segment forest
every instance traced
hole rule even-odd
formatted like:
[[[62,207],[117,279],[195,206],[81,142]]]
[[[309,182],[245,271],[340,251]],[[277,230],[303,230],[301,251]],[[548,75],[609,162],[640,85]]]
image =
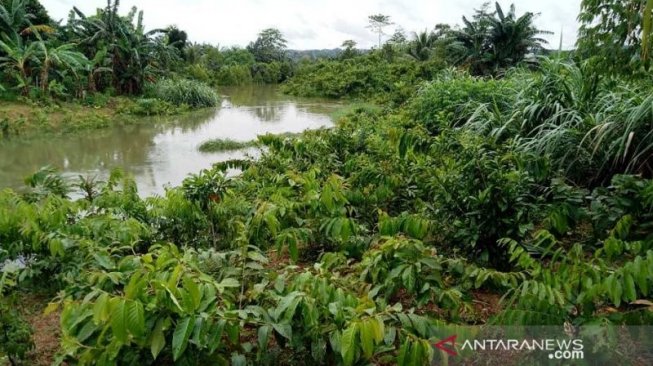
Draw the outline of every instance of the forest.
[[[216,162],[213,167],[188,176],[179,187],[167,187],[164,194],[142,197],[132,176],[116,168],[106,180],[91,176],[68,177],[48,166],[25,178],[24,190],[0,190],[0,365],[422,365],[458,363],[433,345],[467,326],[513,326],[598,327],[607,331],[591,335],[614,347],[613,326],[653,326],[653,80],[651,76],[653,0],[581,0],[578,39],[573,51],[545,42],[550,32],[535,27],[536,14],[493,3],[479,4],[472,17],[409,34],[393,28],[391,15],[369,15],[370,36],[379,41],[373,49],[360,49],[349,39],[336,51],[292,52],[279,29],[264,29],[248,46],[227,48],[192,42],[178,26],[146,31],[143,11],[121,9],[117,0],[89,15],[74,8],[65,22],[54,22],[38,0],[0,0],[0,127],[6,140],[34,134],[105,128],[119,118],[177,114],[220,105],[219,89],[225,86],[275,84],[287,95],[339,99],[346,106],[333,115],[335,126],[296,134],[262,135],[252,142],[217,141],[215,145],[255,146],[261,156]],[[600,359],[603,364],[651,364],[635,347],[622,347]],[[539,364],[507,357],[483,364]],[[33,111],[19,117],[11,111],[19,106]],[[39,328],[44,319],[53,319],[48,329]],[[44,331],[51,338],[43,349]]]

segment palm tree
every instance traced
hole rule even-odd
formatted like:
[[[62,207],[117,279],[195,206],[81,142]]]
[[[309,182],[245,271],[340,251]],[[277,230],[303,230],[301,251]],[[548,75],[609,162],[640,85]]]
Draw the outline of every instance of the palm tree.
[[[538,30],[533,24],[536,14],[528,12],[518,18],[516,17],[514,4],[511,5],[508,13],[504,14],[503,10],[500,5],[496,2],[496,16],[488,18],[489,28],[488,41],[490,45],[490,52],[495,69],[508,67],[516,64],[524,60],[525,56],[530,52],[537,52],[543,49],[542,44],[549,43],[538,36],[545,34],[552,34],[552,32]]]
[[[30,78],[29,63],[35,59],[36,51],[37,51],[35,43],[25,44],[20,37],[14,41],[10,40],[0,41],[0,48],[6,55],[0,58],[0,67],[9,72],[18,82],[17,88],[22,88],[23,95],[27,95],[29,91]]]
[[[516,17],[514,3],[510,8],[509,12],[505,14],[499,3],[495,3],[495,13],[489,13],[485,8],[478,10],[472,22],[463,16],[464,25],[463,29],[452,32],[454,41],[450,47],[450,52],[456,56],[455,63],[468,66],[473,74],[482,75],[496,73],[500,70],[517,64],[523,61],[528,53],[540,51],[547,42],[538,36],[545,34],[551,34],[551,32],[543,31],[536,28],[533,23],[536,14],[528,12],[520,17]]]
[[[429,32],[425,31],[418,33],[413,33],[413,40],[409,44],[407,51],[408,55],[418,61],[427,61],[431,57],[432,51],[438,39],[437,35],[433,32]]]

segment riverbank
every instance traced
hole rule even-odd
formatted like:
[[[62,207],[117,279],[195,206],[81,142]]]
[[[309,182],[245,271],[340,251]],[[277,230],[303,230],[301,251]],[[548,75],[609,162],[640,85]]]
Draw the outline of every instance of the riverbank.
[[[85,104],[66,102],[53,102],[44,104],[27,100],[5,101],[0,101],[0,135],[11,138],[18,137],[28,137],[46,134],[59,134],[139,123],[144,117],[153,116],[171,116],[184,114],[194,110],[187,106],[176,106],[157,99],[137,99],[122,97],[111,97],[96,104]]]

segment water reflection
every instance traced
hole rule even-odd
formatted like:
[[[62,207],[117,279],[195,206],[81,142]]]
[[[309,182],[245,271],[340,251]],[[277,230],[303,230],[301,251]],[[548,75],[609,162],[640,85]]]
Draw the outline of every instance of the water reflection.
[[[0,143],[0,188],[8,187],[17,188],[21,186],[23,178],[46,165],[55,166],[69,176],[86,175],[96,175],[101,178],[106,177],[111,169],[119,167],[132,174],[136,179],[142,194],[162,193],[166,184],[177,185],[189,174],[211,166],[214,162],[243,157],[256,152],[252,149],[234,152],[205,154],[197,151],[198,145],[207,139],[224,138],[245,141],[253,139],[258,135],[268,133],[300,132],[306,129],[314,129],[332,125],[329,116],[339,105],[327,101],[298,99],[280,95],[274,87],[245,87],[220,90],[225,97],[222,108],[203,111],[171,119],[148,119],[137,125],[121,126],[79,134],[27,140],[8,140]]]

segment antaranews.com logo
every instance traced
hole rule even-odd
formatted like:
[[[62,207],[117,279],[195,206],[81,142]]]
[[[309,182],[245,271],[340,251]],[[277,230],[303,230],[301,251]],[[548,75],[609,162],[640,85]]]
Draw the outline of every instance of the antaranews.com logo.
[[[457,343],[458,335],[452,335],[434,344],[436,348],[451,356],[458,356],[460,351],[461,353],[476,352],[533,352],[538,351],[547,353],[550,360],[579,360],[584,359],[584,347],[582,339],[556,339],[552,338],[542,339],[526,339],[522,340],[514,339],[467,339]]]

